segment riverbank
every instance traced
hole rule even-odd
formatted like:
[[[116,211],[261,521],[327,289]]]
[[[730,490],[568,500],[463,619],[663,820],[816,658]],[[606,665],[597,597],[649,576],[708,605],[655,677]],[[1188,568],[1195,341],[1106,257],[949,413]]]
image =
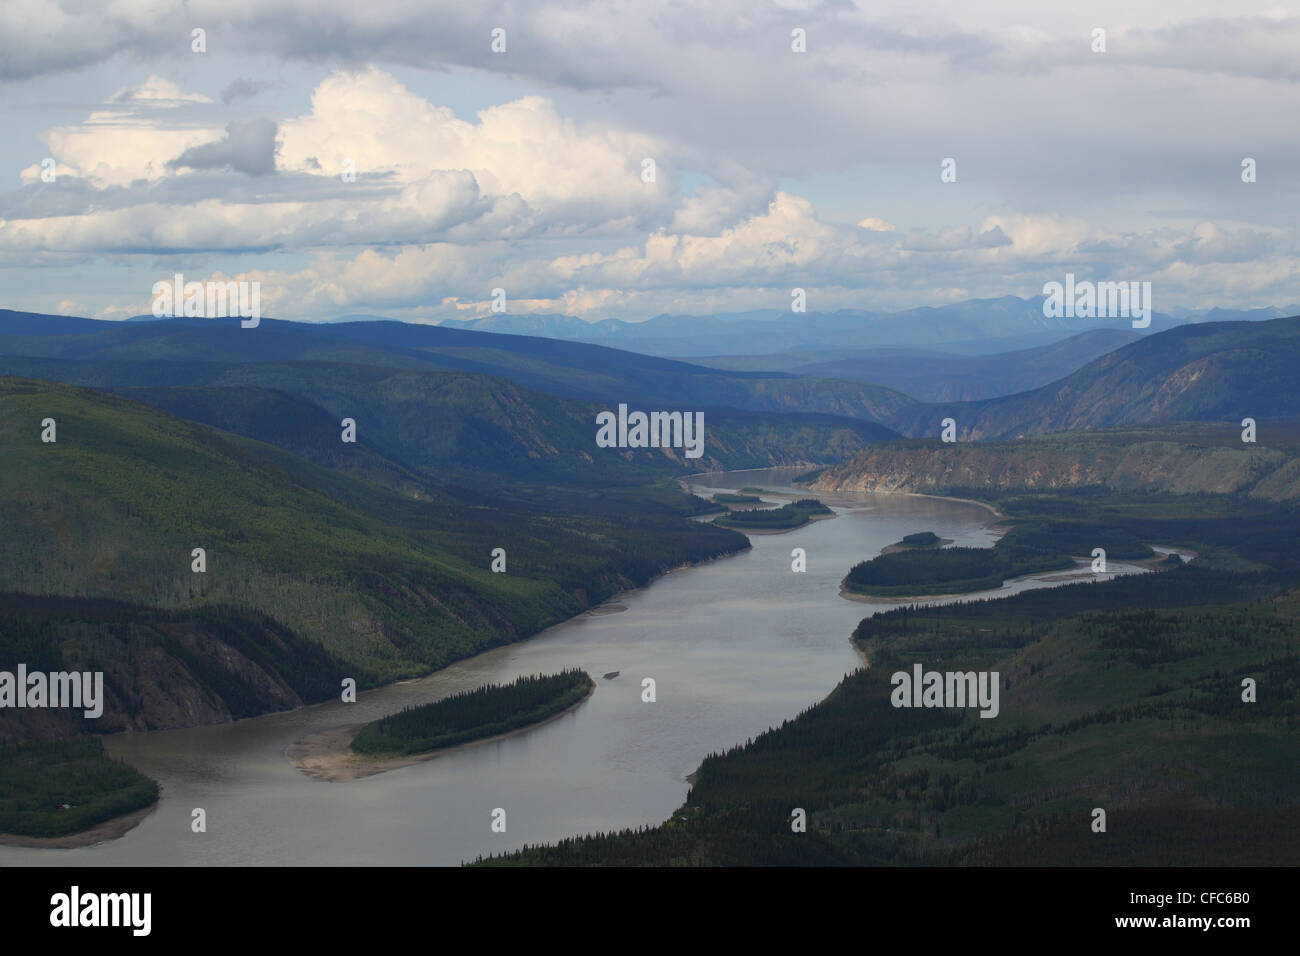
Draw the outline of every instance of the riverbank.
[[[353,780],[405,767],[451,753],[525,733],[568,714],[587,701],[595,689],[594,683],[581,698],[566,708],[539,721],[503,733],[417,754],[369,757],[352,751],[350,745],[365,724],[352,724],[329,729],[294,742],[285,749],[284,756],[299,771],[314,778],[329,781]]]
[[[1003,589],[1029,581],[1045,582],[1054,584],[1082,582],[1093,577],[1091,558],[1074,557],[1075,568],[1034,572],[1005,580],[998,588],[977,591],[899,596],[885,596],[865,594],[849,591],[841,581],[839,596],[847,600],[871,604],[900,604],[957,599],[970,599],[975,600],[999,594]],[[1169,570],[1169,566],[1161,564],[1172,553],[1179,554],[1185,563],[1197,558],[1197,552],[1184,549],[1151,547],[1158,553],[1151,558],[1122,562],[1124,564],[1143,568],[1151,572]],[[1109,571],[1103,573],[1108,576],[1126,573],[1144,573],[1129,571]]]
[[[747,527],[737,527],[730,525],[718,525],[724,527],[747,535],[751,534],[768,535],[784,534],[807,527],[815,521],[832,519],[838,516],[833,513],[827,514],[812,515],[805,522],[788,528],[770,529],[762,529]]]
[[[314,775],[300,770],[296,773],[287,768],[286,749],[317,733],[338,732],[340,728],[329,726],[333,722],[351,722],[336,700],[223,723],[213,728],[214,733],[196,738],[205,742],[191,755],[192,759],[181,759],[172,752],[171,732],[162,732],[157,738],[161,743],[155,747],[148,742],[154,734],[113,735],[131,737],[143,742],[137,747],[131,747],[116,755],[123,761],[139,767],[163,783],[174,804],[181,803],[175,796],[189,786],[205,786],[211,772],[250,783],[249,788],[261,785],[260,764],[246,774],[241,765],[215,744],[210,753],[206,741],[231,741],[231,752],[251,747],[251,740],[266,740],[257,760],[270,762],[277,767],[281,776],[274,780],[274,787],[297,786],[306,788],[307,793],[296,791],[295,800],[301,799],[322,815],[337,812],[342,820],[350,819],[351,808],[347,788],[316,787]],[[506,646],[495,648],[485,653],[514,658],[515,654],[528,654],[527,648],[537,644],[538,640],[557,633],[584,634],[586,628],[600,629],[609,627],[601,621],[619,620],[635,601],[634,607],[645,607],[642,595],[676,577],[679,571],[697,571],[711,565],[723,565],[722,558],[743,559],[750,550],[748,545],[739,550],[698,561],[683,561],[665,569],[643,583],[613,593],[600,602],[581,610],[573,617],[554,624]],[[625,634],[611,636],[609,647],[594,656],[588,669],[594,675],[621,669],[625,680],[640,669],[649,673],[658,673],[652,668],[664,666],[654,657],[637,663],[641,648],[639,643],[627,644]],[[141,842],[139,836],[123,841],[113,840],[120,832],[112,832],[112,824],[118,821],[110,821],[108,832],[93,834],[89,832],[75,836],[72,840],[83,839],[87,842],[116,843],[120,848],[104,847],[96,851],[105,859],[133,861],[151,856],[152,841]],[[275,812],[247,793],[242,787],[210,798],[226,814],[238,813],[241,818],[261,820],[261,813],[271,814]],[[776,655],[790,653],[789,640],[768,616],[756,621],[753,630],[756,643],[763,644],[765,654]],[[245,826],[241,834],[230,838],[245,859],[261,861],[271,858],[261,842],[260,824]],[[821,698],[846,669],[851,669],[862,660],[850,643],[847,652],[847,661],[836,661],[825,676],[826,685],[809,686],[805,695],[807,702],[811,703]],[[416,677],[407,677],[365,690],[357,698],[361,702],[375,693],[384,702],[387,688],[420,684],[448,668],[441,668]],[[459,776],[453,785],[453,790],[470,789],[478,785],[476,774],[480,771],[489,776],[494,772],[491,766],[478,767],[480,760],[490,764],[498,748],[491,748],[482,756],[472,756],[476,769],[462,780]],[[420,760],[399,758],[392,767],[376,769],[377,779],[369,785],[374,793],[386,793],[393,789],[402,790],[401,780],[412,775],[401,775],[392,783],[382,782],[384,770],[415,763]],[[620,744],[610,752],[618,755],[632,745],[627,740],[639,740],[639,729],[646,721],[636,720],[613,724],[620,729]],[[430,683],[429,690],[393,698],[395,710],[408,705],[418,705],[428,699],[419,694],[446,693],[441,683]],[[702,697],[728,686],[727,681],[735,678],[733,672],[714,675],[711,682],[694,688],[694,697]],[[760,730],[791,715],[777,706],[753,719],[753,728]],[[311,718],[310,724],[299,729],[280,732],[273,729],[291,724],[299,725],[290,715],[303,712],[320,713],[327,716],[325,720]],[[739,725],[717,739],[716,746],[721,748],[743,739],[752,731],[748,725]],[[674,648],[673,654],[666,655],[675,661],[689,660],[696,649],[695,642],[678,645],[666,636],[662,640]],[[428,851],[435,855],[445,852],[448,862],[458,862],[457,850],[447,849],[461,838],[449,836]],[[597,742],[604,739],[603,732],[592,729],[592,721],[573,721],[576,734]],[[562,657],[546,659],[545,665],[540,663],[533,669],[542,670],[552,666],[562,667],[582,658],[573,656],[573,648],[567,648]],[[829,526],[821,532],[830,531],[833,537],[842,538],[859,527],[858,522],[846,520],[855,509],[851,505],[847,512],[842,511],[840,517],[846,518],[843,531]],[[424,864],[428,856],[406,856],[405,845],[395,839],[390,849],[394,857]],[[166,859],[183,859],[194,856],[183,842],[167,851],[174,854]],[[548,743],[536,745],[549,751],[554,749],[553,740],[567,736],[567,724],[565,734],[550,733],[539,736]],[[707,673],[717,657],[711,654],[702,654],[697,662],[701,672]],[[778,669],[778,673],[802,675],[806,684],[808,670],[792,663],[789,667]],[[826,580],[822,581],[819,592],[829,599],[834,592],[835,580],[828,575]],[[650,790],[658,786],[664,774],[648,774],[640,785]],[[672,766],[669,777],[680,781],[682,773],[694,765],[683,758],[681,767]],[[697,672],[692,670],[676,676],[674,684],[679,686],[696,678]],[[753,703],[747,693],[744,699],[731,701],[732,708],[739,711]],[[264,732],[237,729],[245,724],[264,723],[269,729]],[[675,621],[676,605],[658,610],[666,619]],[[656,729],[653,742],[653,753],[658,754],[664,739]],[[800,588],[790,593],[791,600],[803,592],[805,579],[801,576],[794,578]],[[456,667],[486,655],[470,654],[448,667]],[[30,861],[35,861],[43,855],[42,849],[24,850]],[[516,745],[512,750],[512,759],[528,762],[532,755],[513,753],[520,748]],[[604,701],[621,698],[617,692],[597,698],[596,705],[603,705]],[[174,805],[161,807],[163,813],[180,814],[181,806]],[[325,796],[311,797],[310,790],[328,794],[341,790],[342,797]],[[742,585],[752,578],[753,570],[746,570],[736,583]],[[806,621],[800,619],[788,622],[788,627],[798,629],[806,626]],[[647,709],[647,713],[671,712],[671,700],[669,706]],[[773,543],[759,538],[755,543],[756,548],[767,546],[770,552]],[[772,675],[760,672],[748,678],[760,682]],[[428,759],[448,754],[450,749],[427,755],[414,755]],[[392,806],[404,806],[409,795],[404,792]],[[193,766],[204,767],[202,779],[196,781]],[[573,771],[578,778],[589,772],[584,764]],[[482,680],[492,679],[496,670],[482,670]],[[779,492],[772,497],[796,498],[802,495]],[[350,729],[355,733],[363,724],[360,718],[351,718],[356,722]],[[783,702],[790,693],[783,682],[780,698]],[[347,734],[339,743],[345,750],[352,736]],[[749,479],[749,483],[772,487],[767,480],[756,481]],[[709,572],[709,581],[719,580],[719,571]],[[258,814],[250,814],[245,804],[258,807]],[[665,816],[677,802],[665,803]],[[588,645],[580,643],[573,646],[583,653]],[[471,748],[487,739],[465,744],[464,749]],[[690,752],[689,758],[698,762],[700,755]],[[146,753],[150,760],[140,761],[135,758]],[[729,581],[737,575],[724,572],[723,576]],[[780,575],[774,583],[779,586],[786,580]],[[699,713],[693,713],[690,719],[694,721],[701,719]],[[360,776],[353,768],[347,778]],[[476,845],[462,852],[478,852]],[[838,625],[820,629],[838,631]],[[318,757],[329,748],[317,748]],[[122,832],[130,831],[131,825],[121,827]],[[629,695],[630,700],[639,701],[638,695]],[[290,852],[287,848],[281,847],[275,852]],[[682,739],[695,739],[688,732]],[[560,815],[564,810],[551,810],[553,814]],[[671,626],[681,631],[680,622]],[[458,690],[461,685],[452,685],[451,690]],[[537,725],[517,729],[517,733]],[[835,619],[836,615],[831,608],[830,618]],[[188,833],[188,822],[181,829]],[[683,575],[689,581],[695,575]],[[450,799],[444,793],[439,800]],[[335,806],[341,802],[343,806],[336,811]],[[383,711],[375,711],[373,716],[379,716]],[[501,676],[514,676],[513,671]],[[579,625],[581,629],[574,631],[575,625]],[[289,832],[299,832],[291,827]],[[743,567],[751,569],[747,562]]]
[[[945,547],[953,544],[955,539],[940,538],[934,545],[915,546],[899,543],[889,545],[881,551],[881,555],[891,554],[902,551],[912,551],[934,549]]]
[[[356,765],[342,759],[352,752],[348,747],[364,723],[335,728],[290,744],[283,752],[303,774],[325,780],[348,780],[383,773],[459,750],[520,734],[559,718],[581,705],[594,691],[594,686],[581,700],[543,720],[499,734],[427,753],[370,761],[370,766],[359,766],[364,759],[357,756]],[[0,847],[18,847],[30,849],[73,849],[111,842],[126,835],[159,806],[159,802],[97,824],[89,829],[51,838],[0,833]],[[640,587],[620,589],[600,602],[520,639],[516,644],[523,644],[581,618],[620,613],[628,609],[619,599],[641,591],[668,575],[746,553],[750,546],[696,562],[687,561],[665,568]],[[364,690],[361,696],[398,685],[415,683],[447,668],[440,667],[413,678],[404,678]],[[226,723],[245,723],[296,710],[308,710],[321,704],[308,704],[301,707],[244,717]],[[487,652],[478,652],[448,663],[449,667]],[[106,735],[110,739],[132,732]]]
[[[992,505],[980,500],[952,496],[899,491],[862,491],[860,495],[881,495],[886,496],[893,495],[942,500],[967,504],[976,505],[990,512],[1000,520],[1005,520],[1006,516]],[[848,497],[854,496],[843,491],[829,491],[812,487],[815,482],[794,486],[804,488],[815,494]]]
[[[158,800],[148,806],[97,824],[85,830],[57,837],[44,838],[0,833],[0,845],[30,848],[57,849],[69,849],[85,847],[116,839],[133,829],[158,807]]]

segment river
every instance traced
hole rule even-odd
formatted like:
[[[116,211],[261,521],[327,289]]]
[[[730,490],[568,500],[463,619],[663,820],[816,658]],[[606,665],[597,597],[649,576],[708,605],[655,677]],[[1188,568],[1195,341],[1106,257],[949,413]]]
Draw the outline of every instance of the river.
[[[583,833],[661,823],[682,803],[689,788],[686,778],[707,754],[739,744],[822,700],[845,674],[861,664],[848,639],[860,618],[889,605],[850,602],[837,594],[847,569],[909,533],[929,530],[960,545],[989,546],[997,537],[990,511],[974,503],[899,495],[849,497],[819,495],[838,515],[785,534],[753,535],[747,552],[672,573],[522,643],[493,650],[428,676],[363,693],[355,704],[331,703],[222,725],[109,737],[108,749],[162,784],[159,806],[122,838],[79,849],[0,848],[0,865],[455,865],[478,856]],[[356,781],[327,782],[302,775],[283,754],[292,741],[340,725],[357,723],[464,689],[569,667],[582,667],[598,681],[594,694],[574,711],[527,732]],[[749,485],[786,492],[796,468],[697,476],[689,481],[704,494]],[[792,548],[806,550],[807,572],[791,572]],[[191,810],[206,811],[207,832],[191,833]],[[642,702],[642,679],[655,680],[657,701]],[[493,810],[505,810],[506,832],[492,832]],[[1055,581],[1030,581],[1002,588],[1002,594]]]

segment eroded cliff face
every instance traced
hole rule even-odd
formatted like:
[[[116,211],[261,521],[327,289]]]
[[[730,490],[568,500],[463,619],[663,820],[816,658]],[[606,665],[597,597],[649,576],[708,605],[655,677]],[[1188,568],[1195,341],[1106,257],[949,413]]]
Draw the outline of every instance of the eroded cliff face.
[[[87,719],[86,707],[8,706],[0,709],[0,745],[9,746],[68,737],[79,733],[160,730],[223,722],[320,701],[340,687],[341,663],[274,622],[238,612],[167,613],[118,602],[0,594],[6,619],[0,630],[0,670],[14,674],[21,663],[27,672],[102,674],[101,716]]]
[[[825,470],[811,487],[817,491],[942,493],[960,489],[981,489],[993,491],[1044,490],[1086,487],[1104,487],[1118,491],[1189,493],[1245,493],[1264,500],[1281,501],[1300,498],[1300,462],[1283,451],[1256,446],[1210,447],[1167,441],[1140,441],[1129,444],[1096,442],[1082,437],[1072,448],[1067,436],[1057,436],[1050,444],[1031,441],[979,444],[930,442],[871,446],[849,461]]]

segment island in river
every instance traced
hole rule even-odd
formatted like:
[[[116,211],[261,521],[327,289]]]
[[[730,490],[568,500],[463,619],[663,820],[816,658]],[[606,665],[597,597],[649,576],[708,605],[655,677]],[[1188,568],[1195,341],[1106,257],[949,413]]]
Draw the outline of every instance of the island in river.
[[[353,779],[402,767],[460,748],[522,732],[565,714],[585,701],[595,689],[595,681],[581,669],[569,669],[553,675],[523,676],[506,685],[491,684],[398,712],[369,723],[335,728],[294,743],[285,753],[291,762],[305,774],[329,780]]]
[[[766,509],[732,510],[714,520],[717,525],[749,533],[779,533],[802,527],[814,520],[834,517],[833,510],[816,499],[805,498],[787,503],[778,508]]]
[[[942,538],[932,532],[927,531],[907,535],[899,541],[886,547],[881,551],[882,555],[890,554],[900,551],[945,547],[954,543],[954,539]]]

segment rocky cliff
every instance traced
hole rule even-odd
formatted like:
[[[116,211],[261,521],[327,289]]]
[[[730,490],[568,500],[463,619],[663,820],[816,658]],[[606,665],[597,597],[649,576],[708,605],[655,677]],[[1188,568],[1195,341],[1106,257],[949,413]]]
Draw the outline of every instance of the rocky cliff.
[[[1093,487],[1132,492],[1207,493],[1242,493],[1265,500],[1280,501],[1300,499],[1300,459],[1290,447],[1270,447],[1257,444],[1206,443],[1182,428],[1169,439],[1153,437],[1149,429],[1137,434],[1118,432],[1062,435],[995,443],[943,443],[932,440],[882,443],[868,447],[849,461],[825,470],[811,487],[820,491],[940,493],[975,489],[1005,492]]]

